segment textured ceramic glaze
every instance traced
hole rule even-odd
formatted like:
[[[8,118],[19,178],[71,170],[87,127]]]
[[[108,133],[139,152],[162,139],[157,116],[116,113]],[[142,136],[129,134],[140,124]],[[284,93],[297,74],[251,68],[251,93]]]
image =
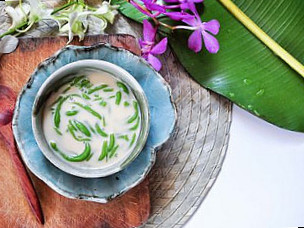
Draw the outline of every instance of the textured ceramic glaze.
[[[82,199],[104,203],[124,193],[142,181],[150,170],[155,161],[155,150],[163,144],[170,136],[174,128],[176,117],[176,113],[175,108],[172,102],[170,89],[167,84],[160,75],[156,72],[143,60],[139,57],[125,50],[114,48],[104,44],[100,44],[90,47],[68,46],[60,51],[54,56],[41,63],[33,74],[31,78],[20,94],[17,102],[13,120],[13,131],[22,157],[27,166],[34,174],[59,193],[67,197]],[[45,80],[54,72],[59,68],[69,63],[83,59],[98,59],[107,61],[115,64],[123,68],[131,74],[137,80],[144,90],[148,100],[151,117],[151,123],[150,132],[145,146],[143,150],[139,155],[127,168],[116,174],[102,178],[87,179],[74,176],[63,172],[50,163],[43,155],[39,149],[34,137],[32,129],[31,114],[35,97],[39,89]]]

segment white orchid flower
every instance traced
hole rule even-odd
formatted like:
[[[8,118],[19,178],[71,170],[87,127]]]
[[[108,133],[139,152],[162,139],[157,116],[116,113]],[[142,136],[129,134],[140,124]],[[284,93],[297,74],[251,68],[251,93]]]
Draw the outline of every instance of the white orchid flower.
[[[5,10],[12,20],[12,24],[8,31],[0,35],[0,38],[10,34],[23,33],[27,32],[35,24],[42,20],[50,19],[58,23],[60,33],[68,34],[69,38],[68,44],[72,41],[74,35],[78,36],[80,40],[83,40],[88,28],[97,24],[99,25],[98,32],[103,33],[109,23],[113,24],[115,16],[118,14],[117,10],[118,6],[114,6],[104,0],[99,7],[92,7],[86,4],[84,0],[73,1],[69,1],[64,5],[54,10],[49,8],[39,0],[25,0],[26,3],[21,3],[21,0],[4,0],[8,3],[12,3],[12,5],[19,4],[15,7],[7,6]]]
[[[15,29],[19,32],[23,33],[28,31],[34,24],[44,19],[51,19],[51,14],[52,10],[47,8],[42,4],[40,0],[27,0],[27,3],[23,3],[14,8],[10,6],[6,6],[5,10],[7,13],[12,19],[12,24],[10,28],[11,29]],[[20,28],[23,25],[27,27],[23,30],[20,30]]]
[[[98,9],[94,12],[92,12],[92,16],[93,15],[102,19],[106,19],[108,21],[112,24],[113,24],[114,20],[115,17],[118,13],[116,9],[117,9],[120,7],[115,5],[110,5],[110,3],[105,1],[104,1]]]
[[[21,27],[26,23],[28,19],[28,15],[30,10],[30,6],[28,4],[24,3],[20,4],[15,8],[8,6],[5,9],[6,13],[10,16],[12,20],[12,24],[9,30],[13,29],[17,29]]]
[[[42,4],[40,0],[27,0],[30,5],[31,9],[29,17],[29,21],[32,22],[32,21],[37,22],[41,20],[48,19],[52,18],[51,17],[51,14],[53,10],[51,9],[46,8],[44,4]]]
[[[19,32],[26,32],[36,23],[42,20],[49,19],[51,19],[51,14],[52,10],[51,9],[47,9],[41,2],[40,0],[27,0],[27,3],[28,1],[30,7],[30,11],[28,17],[28,26],[23,30]]]
[[[78,35],[80,41],[84,39],[85,35],[86,32],[88,28],[88,24],[87,19],[88,13],[86,12],[78,12],[76,11],[70,14],[69,13],[68,23],[67,23],[61,27],[60,32],[65,33],[67,33],[69,37],[69,39],[68,43],[70,43],[73,39],[74,35]]]
[[[10,35],[8,35],[6,36],[0,40],[0,57],[3,54],[5,54],[13,52],[16,48],[18,44],[18,38],[15,37]]]
[[[59,27],[59,31],[64,33],[68,32],[68,27],[67,23],[69,23],[71,19],[71,14],[74,12],[79,12],[77,13],[83,12],[83,7],[78,5],[72,5],[72,6],[66,9],[60,11],[60,15],[56,15],[56,14],[51,16],[54,21],[56,21]],[[63,25],[64,27],[63,29]]]
[[[92,11],[90,11],[89,15],[90,17],[89,24],[94,27],[96,28],[96,25],[100,26],[98,30],[94,29],[99,33],[104,33],[104,30],[107,28],[108,22],[112,24],[114,21],[115,16],[119,13],[117,11],[116,9],[120,6],[113,6],[111,5],[107,2],[102,2],[102,3],[96,10]]]

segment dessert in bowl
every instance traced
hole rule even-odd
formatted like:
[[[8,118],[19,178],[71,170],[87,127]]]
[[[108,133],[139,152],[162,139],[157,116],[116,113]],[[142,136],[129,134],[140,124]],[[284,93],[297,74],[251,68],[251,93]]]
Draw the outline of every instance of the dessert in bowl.
[[[88,178],[104,177],[121,171],[135,159],[144,147],[149,131],[150,124],[148,103],[145,95],[140,85],[128,72],[118,66],[111,63],[99,60],[81,60],[64,66],[54,72],[41,86],[36,96],[33,108],[32,123],[35,138],[39,147],[48,160],[63,171],[76,176]]]

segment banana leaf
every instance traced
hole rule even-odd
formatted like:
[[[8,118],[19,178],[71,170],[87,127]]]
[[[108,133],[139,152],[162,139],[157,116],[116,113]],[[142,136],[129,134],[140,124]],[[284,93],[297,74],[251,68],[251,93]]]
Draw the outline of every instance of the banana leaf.
[[[207,21],[213,19],[219,20],[221,27],[220,33],[216,36],[222,46],[217,54],[211,54],[204,50],[197,54],[187,48],[188,32],[182,31],[175,32],[169,36],[169,43],[182,64],[194,79],[203,86],[212,90],[226,97],[244,109],[265,120],[280,127],[295,131],[304,132],[304,79],[287,64],[276,55],[231,14],[218,0],[204,0],[202,20]],[[304,0],[233,0],[234,3],[264,31],[300,62],[304,64]],[[120,0],[115,1],[120,4],[121,13],[140,22],[144,17],[127,2]]]

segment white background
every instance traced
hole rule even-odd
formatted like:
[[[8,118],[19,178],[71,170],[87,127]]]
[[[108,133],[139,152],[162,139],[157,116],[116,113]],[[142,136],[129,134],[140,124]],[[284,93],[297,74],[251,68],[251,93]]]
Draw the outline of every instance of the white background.
[[[304,226],[304,134],[283,130],[255,117],[234,105],[229,146],[223,166],[216,182],[198,210],[186,225],[187,228],[271,228]]]

